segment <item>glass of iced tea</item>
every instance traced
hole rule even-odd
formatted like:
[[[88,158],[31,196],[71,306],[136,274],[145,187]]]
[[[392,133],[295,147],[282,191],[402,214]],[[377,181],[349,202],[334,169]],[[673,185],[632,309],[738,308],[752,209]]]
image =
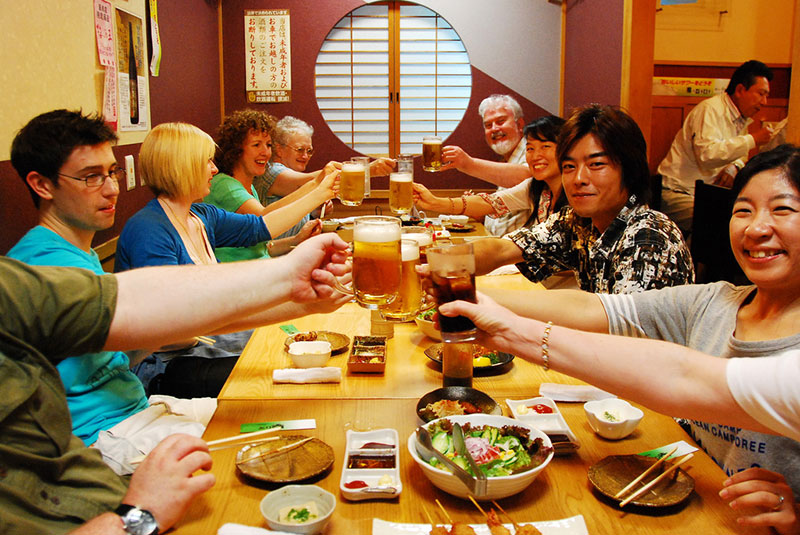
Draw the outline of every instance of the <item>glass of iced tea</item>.
[[[423,170],[430,172],[437,172],[441,170],[442,164],[442,138],[439,136],[424,136],[422,146]]]
[[[365,196],[366,168],[362,162],[351,161],[343,162],[340,174],[339,190],[338,197],[342,204],[349,206],[359,206],[362,202]]]
[[[419,245],[416,240],[401,239],[402,272],[400,289],[397,298],[380,311],[383,318],[401,322],[408,321],[414,318],[420,311],[423,301],[423,295],[420,277],[416,270],[416,266],[420,265]]]
[[[391,212],[396,215],[402,215],[411,213],[413,205],[413,198],[412,191],[413,177],[411,173],[403,172],[393,172],[390,174],[389,189],[389,204]]]
[[[475,286],[475,260],[472,242],[459,244],[431,247],[427,248],[427,261],[429,266],[432,285],[432,293],[436,301],[437,308],[445,303],[458,300],[468,301],[473,303],[477,302]],[[476,336],[476,329],[474,323],[468,318],[464,316],[448,317],[440,314],[439,319],[443,342],[465,342],[475,340]]]

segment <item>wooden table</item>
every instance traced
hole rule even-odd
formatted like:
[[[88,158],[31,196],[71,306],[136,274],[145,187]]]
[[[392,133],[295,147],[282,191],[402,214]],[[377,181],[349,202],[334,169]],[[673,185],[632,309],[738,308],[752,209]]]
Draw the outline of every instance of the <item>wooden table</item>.
[[[342,383],[312,385],[272,384],[272,370],[292,365],[284,349],[285,334],[276,325],[257,329],[221,393],[218,409],[203,438],[211,440],[238,433],[241,423],[307,418],[316,418],[317,430],[302,432],[327,442],[336,451],[333,469],[311,482],[337,495],[337,507],[326,534],[370,535],[372,519],[419,523],[425,522],[421,504],[434,511],[433,498],[439,498],[456,521],[480,522],[481,517],[470,503],[450,496],[432,486],[406,450],[405,441],[419,423],[414,410],[418,399],[425,393],[441,386],[441,368],[424,356],[423,350],[434,342],[423,335],[413,323],[395,325],[395,336],[388,342],[386,371],[382,375],[346,373],[347,352],[332,358],[330,365],[343,367]],[[524,493],[501,500],[501,505],[518,521],[554,520],[582,513],[591,534],[726,533],[767,533],[767,530],[746,530],[734,522],[737,515],[717,495],[726,476],[702,450],[690,461],[688,470],[697,483],[695,493],[679,507],[655,512],[624,512],[602,500],[591,488],[586,475],[589,467],[608,455],[638,453],[679,440],[691,441],[672,419],[643,408],[646,416],[634,434],[620,441],[608,441],[595,435],[588,426],[580,403],[559,403],[559,407],[582,445],[575,454],[556,458]],[[345,446],[345,432],[349,429],[360,431],[387,427],[395,428],[400,434],[402,493],[396,500],[348,502],[338,492]],[[266,527],[257,505],[267,492],[277,487],[247,481],[237,474],[234,461],[236,448],[212,453],[217,485],[193,503],[186,517],[177,526],[176,534],[213,534],[226,521]],[[475,378],[474,385],[504,405],[503,400],[535,397],[542,382],[582,384],[576,380],[517,358],[505,374]],[[324,329],[348,334],[369,334],[369,312],[350,303],[333,314],[308,316],[291,322],[300,330]],[[541,289],[519,276],[478,277],[478,289],[499,288],[526,290]]]

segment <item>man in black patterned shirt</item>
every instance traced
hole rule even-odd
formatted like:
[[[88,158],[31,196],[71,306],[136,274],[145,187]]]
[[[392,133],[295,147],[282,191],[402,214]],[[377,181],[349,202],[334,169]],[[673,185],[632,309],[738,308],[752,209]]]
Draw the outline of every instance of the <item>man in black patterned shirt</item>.
[[[570,205],[537,226],[520,229],[503,239],[493,238],[474,241],[477,272],[482,275],[501,265],[516,263],[524,275],[532,281],[540,281],[557,272],[571,270],[575,272],[582,290],[603,293],[628,293],[694,282],[694,272],[690,254],[679,230],[664,214],[648,208],[649,176],[644,137],[633,119],[621,110],[606,106],[592,105],[575,110],[562,128],[558,143],[557,153],[565,192]]]

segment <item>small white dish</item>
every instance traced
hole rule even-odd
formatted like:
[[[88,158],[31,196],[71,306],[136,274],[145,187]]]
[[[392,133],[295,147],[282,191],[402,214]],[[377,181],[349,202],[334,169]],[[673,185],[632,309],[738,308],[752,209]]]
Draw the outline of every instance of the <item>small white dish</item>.
[[[311,485],[289,485],[273,491],[264,497],[260,503],[260,510],[271,530],[308,535],[312,535],[322,532],[329,521],[336,504],[336,500],[333,494],[317,486]],[[282,522],[279,517],[280,511],[288,507],[301,506],[311,501],[316,505],[318,517],[299,524]]]
[[[330,219],[326,220],[322,220],[321,222],[322,232],[332,232],[337,230],[341,224],[340,220],[336,219]]]
[[[417,316],[415,318],[415,322],[420,330],[428,337],[434,340],[441,342],[442,338],[441,336],[441,332],[435,328],[433,320],[428,319],[424,319]]]
[[[542,396],[538,397],[520,400],[505,399],[506,403],[513,417],[530,425],[551,436],[560,435],[565,435],[568,439],[576,448],[581,446],[576,436],[566,422],[557,405],[553,399]],[[535,405],[543,405],[548,407],[553,411],[550,413],[540,413],[535,410]]]
[[[299,341],[289,344],[289,355],[292,361],[295,366],[301,368],[324,367],[327,363],[331,356],[331,344],[327,341]]]
[[[584,404],[584,408],[589,424],[596,433],[605,438],[613,440],[622,439],[633,432],[643,417],[643,412],[626,401],[618,398],[609,398],[600,400],[590,401]]]
[[[395,429],[387,428],[369,431],[359,432],[350,430],[346,431],[346,448],[340,484],[340,493],[349,500],[356,501],[372,499],[391,499],[397,497],[402,491],[402,484],[400,476],[399,435]],[[392,458],[394,467],[378,468],[349,468],[351,456],[363,456],[387,459]],[[378,444],[383,444],[390,447],[370,447]],[[350,488],[360,484],[361,488]]]
[[[463,226],[467,225],[469,220],[469,216],[465,215],[450,215],[449,218],[449,223]]]

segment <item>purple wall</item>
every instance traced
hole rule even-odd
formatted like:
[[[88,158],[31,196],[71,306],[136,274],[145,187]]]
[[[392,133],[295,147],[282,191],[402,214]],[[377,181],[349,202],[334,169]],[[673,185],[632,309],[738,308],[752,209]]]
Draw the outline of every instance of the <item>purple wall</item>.
[[[564,109],[566,114],[575,107],[590,103],[596,103],[616,105],[620,104],[623,13],[624,0],[566,0],[564,95]]]

